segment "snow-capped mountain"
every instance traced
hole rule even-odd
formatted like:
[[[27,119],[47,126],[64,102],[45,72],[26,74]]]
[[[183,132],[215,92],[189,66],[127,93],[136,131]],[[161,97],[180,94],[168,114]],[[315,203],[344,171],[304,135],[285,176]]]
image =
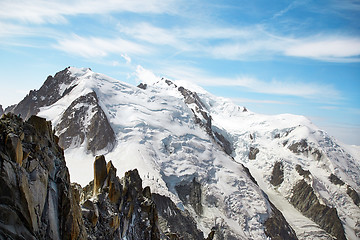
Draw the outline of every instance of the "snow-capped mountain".
[[[34,114],[52,121],[56,133],[59,137],[59,143],[65,150],[65,156],[72,180],[86,186],[93,178],[93,165],[94,155],[104,154],[117,169],[120,176],[130,169],[137,169],[145,186],[150,186],[153,192],[170,199],[182,211],[188,211],[206,237],[214,229],[216,239],[267,239],[320,239],[360,239],[360,148],[345,145],[337,141],[315,126],[306,118],[289,114],[270,116],[257,114],[233,104],[230,100],[214,96],[200,88],[189,83],[160,79],[156,82],[145,82],[136,87],[84,68],[80,69],[69,67],[53,76],[49,76],[39,91],[32,91],[18,104],[9,110],[26,118]]]

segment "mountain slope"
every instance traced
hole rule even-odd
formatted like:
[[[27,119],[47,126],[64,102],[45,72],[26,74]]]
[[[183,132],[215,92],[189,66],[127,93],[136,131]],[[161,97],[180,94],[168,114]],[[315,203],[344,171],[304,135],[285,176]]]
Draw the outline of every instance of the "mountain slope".
[[[72,180],[85,185],[92,179],[92,162],[94,154],[106,154],[106,158],[111,160],[122,176],[127,170],[137,168],[146,185],[151,186],[153,192],[169,198],[181,209],[186,209],[195,220],[200,230],[206,235],[216,228],[216,238],[265,239],[268,235],[279,239],[296,238],[277,208],[281,210],[300,239],[328,239],[332,235],[341,238],[356,239],[359,235],[360,212],[357,201],[360,183],[359,150],[339,143],[317,128],[304,117],[291,115],[266,116],[253,113],[242,107],[237,106],[227,99],[215,97],[198,87],[185,82],[172,82],[166,79],[145,83],[135,87],[87,69],[67,68],[46,81],[38,91],[33,91],[12,110],[26,117],[30,111],[51,120],[63,146]],[[320,220],[308,213],[311,206],[322,213]],[[55,97],[49,98],[41,93],[51,85]],[[299,204],[309,197],[315,199],[304,207]],[[307,192],[298,191],[300,182],[308,188]],[[247,167],[255,178],[257,185],[248,174]],[[335,184],[337,178],[345,184]]]

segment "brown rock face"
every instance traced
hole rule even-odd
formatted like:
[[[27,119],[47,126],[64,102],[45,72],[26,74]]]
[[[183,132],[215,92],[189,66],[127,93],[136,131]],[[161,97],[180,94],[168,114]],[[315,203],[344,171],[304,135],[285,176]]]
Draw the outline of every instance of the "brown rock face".
[[[22,119],[12,114],[6,114],[0,120],[0,239],[87,239],[87,234],[82,221],[81,211],[69,181],[69,174],[65,162],[62,149],[53,141],[54,136],[50,130],[52,125],[44,119],[33,117],[27,122],[23,122]]]
[[[7,147],[12,160],[20,165],[22,165],[23,155],[22,145],[21,141],[19,137],[13,133],[9,133],[6,138],[5,143],[5,144]]]
[[[99,191],[102,187],[104,183],[107,176],[107,171],[105,157],[102,155],[96,157],[94,163],[94,195],[98,194]]]
[[[125,173],[125,178],[119,179],[116,175],[116,169],[110,160],[106,167],[105,156],[98,156],[94,163],[95,180],[87,186],[83,188],[82,198],[83,203],[82,208],[84,222],[90,239],[155,239],[160,239],[160,234],[158,228],[158,217],[155,204],[151,198],[150,188],[142,189],[142,181],[137,170],[129,171]],[[95,194],[96,198],[92,198]]]

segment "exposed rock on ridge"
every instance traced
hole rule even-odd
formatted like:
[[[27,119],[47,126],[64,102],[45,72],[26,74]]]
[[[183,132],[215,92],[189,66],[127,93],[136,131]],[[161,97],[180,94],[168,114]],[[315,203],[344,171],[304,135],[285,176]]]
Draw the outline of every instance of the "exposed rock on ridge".
[[[161,229],[162,235],[168,239],[190,239],[188,240],[197,239],[203,239],[203,233],[197,229],[196,223],[189,213],[185,209],[185,211],[180,210],[171,200],[170,198],[157,194],[152,194],[152,198],[156,205],[158,213],[159,219],[159,228]]]
[[[281,162],[276,162],[274,165],[272,173],[270,182],[272,185],[277,186],[281,184],[284,180],[284,176],[283,163]]]
[[[99,150],[105,149],[109,151],[112,149],[115,144],[115,134],[103,110],[99,105],[97,96],[95,92],[91,92],[73,101],[63,114],[60,123],[54,127],[59,134],[59,145],[65,149],[71,147],[78,147],[86,141],[87,150],[91,152],[95,155]]]
[[[87,234],[82,222],[81,211],[70,184],[69,174],[64,160],[63,151],[55,142],[56,138],[51,131],[51,124],[44,119],[34,116],[24,123],[20,118],[12,114],[7,114],[2,117],[0,121],[0,232],[0,239],[86,239]]]
[[[193,180],[189,183],[184,182],[176,186],[175,187],[176,190],[180,199],[186,204],[190,204],[198,215],[201,215],[203,212],[202,200],[202,196],[201,183],[197,182],[195,178],[193,178]]]
[[[301,180],[294,186],[293,191],[293,195],[289,201],[306,216],[310,218],[322,228],[326,231],[340,240],[344,240],[346,239],[344,230],[341,222],[338,216],[336,208],[331,208],[327,206],[320,203],[311,186],[303,180]]]
[[[119,179],[116,175],[116,168],[112,165],[111,161],[106,165],[104,156],[100,156],[95,158],[94,167],[94,181],[81,190],[83,215],[85,225],[89,234],[89,239],[160,239],[160,233],[157,224],[158,218],[155,204],[151,198],[150,187],[142,188],[142,181],[136,169],[125,173],[125,178]]]
[[[63,94],[60,90],[61,86],[68,85],[72,82],[75,78],[71,76],[67,68],[57,73],[56,73],[54,77],[48,76],[46,80],[42,86],[39,90],[31,90],[27,96],[18,104],[12,108],[7,109],[7,112],[10,111],[17,115],[20,114],[22,118],[27,119],[32,115],[36,115],[41,107],[48,106],[54,103],[67,93],[69,92],[69,89],[64,89]]]
[[[219,130],[212,126],[212,116],[208,113],[204,104],[201,100],[196,92],[193,92],[183,87],[179,87],[178,90],[184,97],[184,102],[188,105],[195,104],[195,108],[190,107],[194,115],[195,121],[198,124],[203,127],[206,131],[224,151],[230,157],[233,151],[233,147],[228,139],[224,135],[219,132]],[[166,82],[169,86],[173,84],[170,80],[166,80]],[[175,88],[177,86],[174,84]]]

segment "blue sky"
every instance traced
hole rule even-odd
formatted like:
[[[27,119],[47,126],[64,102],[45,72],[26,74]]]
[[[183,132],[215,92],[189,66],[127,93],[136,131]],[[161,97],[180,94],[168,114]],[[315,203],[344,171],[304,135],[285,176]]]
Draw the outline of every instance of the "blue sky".
[[[307,116],[318,126],[345,143],[360,145],[360,1],[341,0],[295,1],[191,0],[187,1],[173,0],[133,0],[129,1],[113,0],[94,1],[76,0],[0,0],[0,65],[1,73],[0,104],[6,106],[18,102],[32,89],[38,89],[47,77],[68,66],[87,67],[123,81],[135,84],[148,74],[175,79],[187,80],[196,83],[215,95],[227,97],[255,112],[269,114],[289,113]]]

